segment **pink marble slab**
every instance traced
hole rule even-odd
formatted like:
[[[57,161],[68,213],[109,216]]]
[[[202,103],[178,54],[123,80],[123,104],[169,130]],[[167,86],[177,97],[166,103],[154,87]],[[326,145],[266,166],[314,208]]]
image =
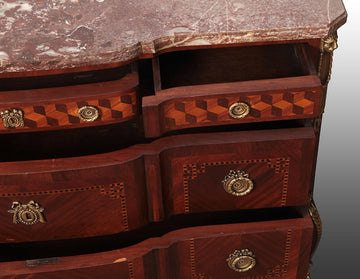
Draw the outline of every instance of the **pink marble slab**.
[[[307,39],[325,37],[331,29],[336,29],[346,21],[346,12],[341,0],[127,0],[0,0],[0,73],[5,73],[70,68],[128,61],[142,55],[150,55],[167,48],[178,47],[229,44],[248,42]]]

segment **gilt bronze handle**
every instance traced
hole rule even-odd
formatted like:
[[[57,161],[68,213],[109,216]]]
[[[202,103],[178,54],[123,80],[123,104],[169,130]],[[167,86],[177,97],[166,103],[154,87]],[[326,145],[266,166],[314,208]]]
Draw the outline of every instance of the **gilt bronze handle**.
[[[229,109],[229,115],[233,118],[237,119],[246,117],[250,112],[250,107],[247,103],[243,102],[237,102],[233,104],[232,104]]]
[[[22,110],[13,108],[13,109],[1,111],[0,114],[3,121],[3,124],[5,128],[9,128],[24,127],[24,123],[23,114]]]
[[[231,170],[229,174],[226,176],[222,182],[225,191],[230,194],[237,196],[244,196],[248,194],[253,190],[254,186],[254,184],[252,180],[249,176],[249,174],[244,171],[240,170],[234,171],[236,170]]]
[[[247,249],[242,249],[240,250],[236,250],[231,254],[230,254],[228,260],[227,258],[228,266],[233,270],[239,272],[245,272],[255,267],[256,263],[255,256],[251,250]]]
[[[89,105],[81,107],[78,111],[78,115],[81,120],[89,122],[94,121],[99,118],[99,112],[97,108],[93,106],[87,106]]]

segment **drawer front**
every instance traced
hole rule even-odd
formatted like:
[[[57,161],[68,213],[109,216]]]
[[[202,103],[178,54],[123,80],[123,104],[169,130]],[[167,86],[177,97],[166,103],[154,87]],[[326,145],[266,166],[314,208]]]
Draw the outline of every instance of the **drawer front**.
[[[307,76],[294,78],[286,78],[267,81],[266,80],[195,86],[189,86],[169,89],[158,92],[156,96],[143,97],[143,108],[145,131],[145,135],[149,137],[155,137],[167,132],[180,129],[209,126],[279,120],[307,118],[316,117],[319,113],[321,85],[318,76]]]
[[[300,225],[296,220],[294,226],[289,224],[279,222],[279,227],[274,227],[271,231],[269,227],[257,224],[249,230],[240,225],[233,227],[234,232],[242,232],[237,233],[212,236],[207,238],[193,238],[182,247],[178,247],[184,253],[190,253],[190,261],[191,273],[185,272],[177,278],[219,279],[224,278],[244,278],[294,278],[305,279],[308,267],[311,243],[312,227],[308,219],[305,225]]]
[[[194,136],[191,143],[187,143],[183,146],[167,150],[161,154],[164,177],[164,195],[165,211],[168,216],[176,214],[199,212],[261,208],[306,205],[308,200],[309,187],[312,183],[311,177],[315,147],[315,138],[312,128],[296,128],[292,129],[225,133],[215,141],[210,137],[200,142]]]
[[[266,80],[195,86],[191,86],[169,89],[158,92],[156,96],[151,96],[143,98],[143,110],[146,136],[151,137],[158,136],[166,132],[187,128],[266,121],[307,118],[316,117],[319,113],[321,85],[317,76],[305,76],[294,78],[287,78],[272,80]]]
[[[147,222],[146,193],[143,160],[137,159],[129,162],[119,163],[104,167],[72,170],[62,170],[39,173],[25,173],[9,176],[1,177],[0,196],[0,221],[2,225],[0,239],[2,243],[12,242],[35,241],[97,236],[122,232],[134,229]],[[136,170],[137,176],[133,175]]]
[[[157,222],[178,214],[289,206],[307,205],[308,193],[312,183],[312,173],[315,148],[315,137],[313,129],[309,127],[272,130],[183,135],[163,138],[149,144],[137,145],[119,151],[89,156],[49,160],[13,162],[0,162],[0,221],[3,226],[0,242],[15,242],[73,238],[113,234],[138,228],[150,222]]]
[[[0,121],[0,133],[5,133],[21,131],[30,131],[82,127],[106,124],[126,121],[136,117],[137,109],[137,93],[138,79],[136,74],[130,74],[121,80],[92,84],[71,86],[56,88],[1,92],[0,97],[1,103],[0,108],[2,121]]]
[[[305,279],[308,270],[313,231],[312,220],[308,216],[304,218],[290,219],[252,223],[219,225],[200,227],[195,227],[174,231],[159,238],[150,239],[130,247],[104,253],[49,259],[47,264],[44,260],[21,262],[0,263],[0,278],[27,278],[32,275],[38,278],[98,278],[104,275],[108,278],[168,279],[201,278],[221,279],[226,278],[259,278],[263,279],[276,278]]]

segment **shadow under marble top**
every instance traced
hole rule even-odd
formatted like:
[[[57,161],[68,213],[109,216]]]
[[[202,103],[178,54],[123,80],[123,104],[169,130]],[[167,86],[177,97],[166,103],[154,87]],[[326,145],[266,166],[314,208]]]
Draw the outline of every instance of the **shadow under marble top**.
[[[137,0],[0,0],[0,73],[52,70],[125,62],[143,55],[152,55],[167,48],[193,46],[234,44],[248,42],[289,40],[322,38],[345,22],[346,12],[341,0]]]

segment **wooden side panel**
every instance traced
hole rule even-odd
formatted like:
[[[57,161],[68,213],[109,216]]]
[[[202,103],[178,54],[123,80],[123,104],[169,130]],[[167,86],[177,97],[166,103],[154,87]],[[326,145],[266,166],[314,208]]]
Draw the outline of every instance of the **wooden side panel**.
[[[1,102],[0,111],[10,111],[14,109],[20,110],[23,115],[23,127],[14,127],[10,128],[6,127],[4,120],[0,120],[0,133],[5,133],[21,131],[47,130],[65,128],[73,128],[107,124],[126,121],[135,118],[137,113],[137,93],[138,79],[135,74],[131,74],[121,80],[88,85],[80,85],[64,87],[29,90],[1,92],[0,97]],[[80,120],[78,110],[85,106],[92,106],[97,109],[99,115],[97,119],[93,121]]]
[[[233,224],[187,228],[171,232],[160,238],[150,239],[136,245],[126,248],[109,252],[60,258],[57,263],[31,266],[27,266],[22,262],[0,263],[0,279],[51,278],[98,278],[106,276],[106,278],[145,279],[183,279],[187,278],[218,279],[238,279],[253,278],[270,279],[274,278],[305,279],[302,275],[307,271],[310,254],[313,225],[309,216],[303,218],[275,221],[270,221],[254,223]],[[255,267],[248,271],[240,273],[229,268],[227,260],[234,251],[240,249],[249,249],[255,255],[256,263]],[[300,256],[303,262],[298,261]]]
[[[279,131],[249,132],[237,132],[225,134],[215,144],[209,136],[209,141],[204,140],[201,144],[197,142],[194,135],[192,142],[184,143],[183,147],[173,148],[161,153],[162,167],[164,178],[163,187],[166,216],[186,213],[274,207],[303,205],[307,205],[309,187],[313,162],[315,138],[312,128],[302,128],[298,129],[287,129]],[[244,196],[236,196],[228,193],[224,190],[222,182],[231,170],[239,170],[247,172],[254,183],[254,188],[250,193]]]
[[[134,229],[146,223],[148,221],[145,182],[145,172],[142,157],[129,162],[120,163],[107,167],[38,173],[30,174],[24,173],[16,175],[0,177],[0,221],[2,225],[0,237],[0,242],[11,242],[34,241],[87,237],[117,233]],[[25,205],[32,200],[44,209],[43,213],[46,223],[39,222],[32,225],[24,224],[16,220],[17,213],[10,209],[15,202]],[[132,174],[136,172],[136,177]]]
[[[195,86],[189,86],[165,90],[158,92],[156,96],[151,96],[143,98],[143,109],[145,129],[146,136],[151,137],[158,136],[169,131],[187,128],[218,125],[280,120],[307,118],[316,117],[319,113],[319,109],[321,86],[317,76],[303,76],[305,77],[288,78],[266,81],[267,80],[258,81],[238,82],[226,84],[219,84]],[[236,119],[231,117],[229,113],[229,109],[231,105],[238,102],[244,102],[250,107],[250,111],[248,115],[242,118]]]

